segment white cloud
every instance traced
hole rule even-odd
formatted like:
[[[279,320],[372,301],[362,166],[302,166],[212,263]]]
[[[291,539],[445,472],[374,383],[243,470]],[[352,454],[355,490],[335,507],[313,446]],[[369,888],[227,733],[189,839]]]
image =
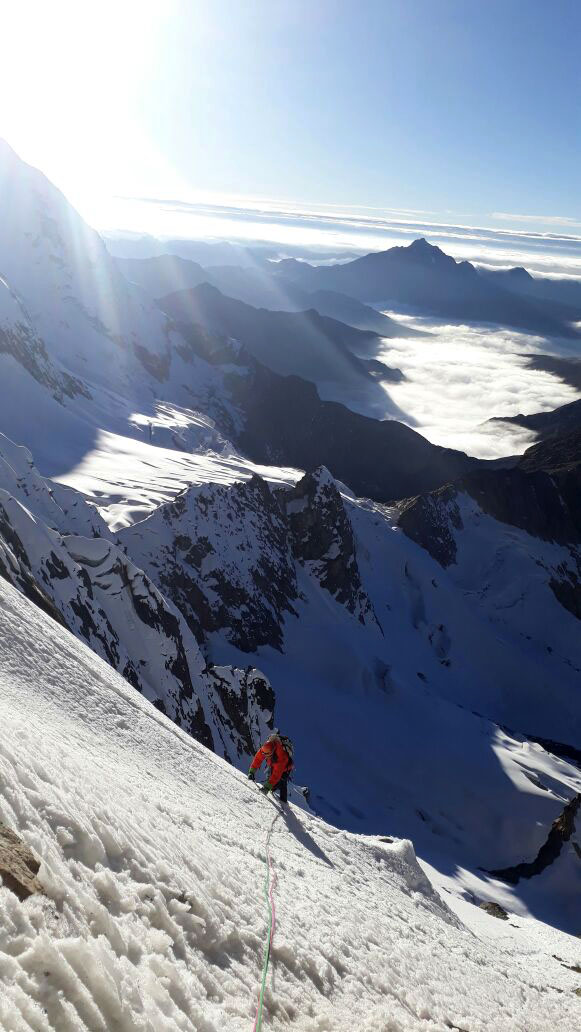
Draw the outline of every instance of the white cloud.
[[[490,218],[507,221],[520,221],[528,223],[537,223],[581,227],[581,220],[566,216],[518,214],[499,212],[492,212]]]
[[[431,337],[385,341],[382,357],[387,364],[401,368],[408,380],[398,385],[389,384],[389,392],[395,403],[416,421],[415,428],[434,443],[459,449],[483,458],[493,458],[522,452],[533,441],[533,435],[511,424],[486,422],[493,416],[510,416],[548,410],[575,400],[579,395],[576,391],[550,374],[528,368],[523,354],[546,350],[546,342],[515,331],[436,324],[421,320],[409,320],[413,324],[431,331]]]

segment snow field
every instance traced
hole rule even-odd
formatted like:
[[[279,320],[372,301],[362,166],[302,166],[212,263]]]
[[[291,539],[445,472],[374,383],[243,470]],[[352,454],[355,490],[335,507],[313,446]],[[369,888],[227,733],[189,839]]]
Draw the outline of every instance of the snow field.
[[[186,487],[211,483],[228,485],[251,478],[253,474],[257,474],[276,486],[293,484],[302,476],[301,472],[290,468],[258,465],[238,455],[232,446],[220,453],[210,449],[197,452],[177,450],[102,430],[98,432],[95,447],[86,453],[78,465],[55,478],[56,482],[73,487],[95,503],[111,530],[115,532],[145,518],[164,502],[171,501]]]
[[[0,818],[23,838],[42,860],[39,877],[47,893],[21,902],[6,888],[0,888],[0,1027],[7,1032],[78,1032],[183,1030],[235,1032],[252,1027],[267,923],[262,889],[265,839],[275,804],[265,799],[238,773],[172,725],[102,661],[5,583],[0,581],[0,707],[4,732],[0,744]],[[417,863],[411,843],[348,834],[292,806],[274,823],[272,854],[277,873],[277,926],[265,1005],[264,1028],[328,1032],[468,1029],[528,1032],[578,1028],[580,1003],[570,990],[577,984],[573,974],[564,992],[530,957],[471,933],[440,899]],[[561,935],[558,953],[573,964],[575,940]]]

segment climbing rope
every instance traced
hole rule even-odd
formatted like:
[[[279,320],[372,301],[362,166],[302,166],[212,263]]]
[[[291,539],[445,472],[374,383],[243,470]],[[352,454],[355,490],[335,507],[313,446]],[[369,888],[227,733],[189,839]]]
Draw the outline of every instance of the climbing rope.
[[[267,975],[276,924],[276,911],[274,897],[274,891],[276,884],[276,873],[274,869],[270,852],[270,842],[274,826],[280,815],[278,812],[274,817],[267,834],[266,845],[265,877],[263,891],[268,910],[268,925],[267,938],[265,943],[262,975],[255,1020],[252,1032],[259,1032],[262,1028],[262,1019],[264,995]]]

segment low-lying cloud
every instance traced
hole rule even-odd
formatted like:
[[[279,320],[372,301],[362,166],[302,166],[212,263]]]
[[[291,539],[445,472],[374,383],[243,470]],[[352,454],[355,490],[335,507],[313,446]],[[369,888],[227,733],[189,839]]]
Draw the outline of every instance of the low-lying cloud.
[[[388,365],[400,367],[408,379],[400,384],[389,384],[389,393],[398,406],[414,420],[415,428],[433,443],[462,450],[482,458],[493,458],[522,452],[534,440],[534,435],[521,428],[502,423],[487,423],[490,418],[545,411],[577,399],[578,392],[548,373],[529,369],[523,354],[546,350],[546,342],[514,331],[477,327],[436,324],[423,320],[409,320],[416,326],[430,330],[433,336],[385,341],[381,357]]]

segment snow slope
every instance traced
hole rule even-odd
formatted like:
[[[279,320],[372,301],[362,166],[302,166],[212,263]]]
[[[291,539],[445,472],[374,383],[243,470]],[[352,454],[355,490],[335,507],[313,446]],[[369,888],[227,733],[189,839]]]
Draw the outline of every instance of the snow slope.
[[[579,1025],[578,975],[568,969],[579,961],[577,940],[521,920],[518,933],[475,910],[470,929],[443,902],[416,861],[411,843],[350,834],[330,826],[291,805],[284,816],[229,766],[178,730],[84,646],[0,580],[0,709],[2,717],[0,819],[20,835],[41,859],[39,878],[45,892],[21,902],[5,887],[0,887],[0,1025],[7,1032],[111,1032],[195,1031],[235,1032],[252,1027],[266,926],[263,892],[265,838],[271,828],[277,920],[270,976],[266,992],[265,1029],[294,1029],[304,1032],[388,1032],[502,1029],[508,1032],[573,1032]]]

